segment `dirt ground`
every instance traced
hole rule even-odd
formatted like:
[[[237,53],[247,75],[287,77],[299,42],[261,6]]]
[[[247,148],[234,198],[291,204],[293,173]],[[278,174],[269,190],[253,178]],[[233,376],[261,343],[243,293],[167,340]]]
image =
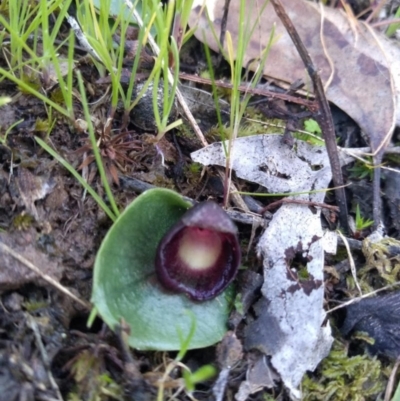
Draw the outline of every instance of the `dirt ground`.
[[[58,290],[3,250],[0,271],[0,401],[35,400],[156,400],[158,385],[175,353],[138,352],[127,349],[121,333],[112,333],[98,318],[88,330],[89,310]],[[107,203],[86,133],[77,131],[64,117],[56,115],[56,122],[48,137],[48,111],[40,100],[23,92],[8,80],[1,80],[0,93],[12,97],[12,102],[0,108],[0,131],[2,135],[10,125],[21,120],[9,133],[6,141],[0,145],[0,241],[39,267],[42,273],[51,277],[84,301],[90,301],[93,264],[101,242],[111,225],[110,219],[70,173],[37,144],[35,136],[46,140],[56,151],[79,171]],[[104,135],[104,124],[110,113],[110,102],[106,102],[91,110],[98,121],[96,133],[101,140],[100,149],[117,204],[122,211],[147,185],[170,188],[192,199],[199,200],[214,199],[221,204],[225,192],[216,168],[202,169],[192,163],[189,153],[201,147],[186,121],[183,129],[168,133],[159,144],[165,158],[165,166],[153,142],[154,134],[133,118],[125,125],[122,111],[117,110],[113,117],[111,134]],[[344,249],[340,247],[338,256],[326,259],[326,301],[333,305],[356,294],[347,284],[349,265]],[[352,164],[344,170],[345,181],[353,184],[346,190],[349,207],[353,215],[358,203],[364,219],[372,219],[372,183],[370,173],[361,174],[359,165]],[[400,198],[398,173],[384,172],[381,187],[384,221],[388,235],[395,240],[400,240]],[[334,121],[340,145],[358,147],[367,146],[356,124],[341,111],[332,106]],[[100,83],[96,68],[82,57],[80,66],[86,86],[91,88],[89,103],[93,103],[103,95],[107,84]],[[183,362],[193,370],[205,364],[218,365],[216,347],[189,352]],[[246,354],[231,373],[225,400],[232,399],[245,375],[251,354]],[[169,376],[165,388],[166,398],[184,400],[191,399],[183,390],[180,370],[176,367]],[[199,43],[193,43],[182,58],[182,72],[193,72],[205,56]],[[202,110],[196,115],[209,141],[219,140],[215,113]],[[253,395],[252,400],[288,399],[279,385],[273,390],[265,389]],[[192,396],[199,400],[211,400],[214,380],[198,385]],[[356,263],[363,264],[365,260],[359,241],[371,232],[369,228],[359,233],[352,244]],[[252,246],[244,261],[248,271],[261,274],[261,265]],[[251,226],[239,224],[240,236],[244,247],[249,243],[252,232]],[[244,191],[259,191],[257,185],[234,178],[236,186]],[[293,105],[286,105],[289,111],[282,119],[282,125],[286,124],[294,113],[303,110]],[[399,169],[398,156],[390,155],[385,158],[386,166]],[[336,228],[336,216],[322,217],[322,225]],[[256,115],[265,120],[261,110],[250,106],[247,117]],[[364,346],[351,346],[351,355],[364,354]],[[74,111],[76,118],[83,118],[83,112],[77,100]],[[385,355],[380,357],[385,368],[391,367],[392,360]],[[228,68],[222,64],[217,72],[223,77]],[[0,66],[7,68],[6,60],[0,56]],[[334,204],[334,195],[328,195],[326,202]],[[208,86],[197,84],[197,88],[209,91]],[[374,272],[369,282],[379,281]],[[339,312],[335,321],[344,321]],[[262,200],[259,206],[265,206],[269,201]],[[180,389],[180,394],[173,398],[173,393]],[[398,139],[397,131],[393,138],[394,144]],[[239,324],[238,337],[243,335]],[[262,233],[258,228],[256,238]]]

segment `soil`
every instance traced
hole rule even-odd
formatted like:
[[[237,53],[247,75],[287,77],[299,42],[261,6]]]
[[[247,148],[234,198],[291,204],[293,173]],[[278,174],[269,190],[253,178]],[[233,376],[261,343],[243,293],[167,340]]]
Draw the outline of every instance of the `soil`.
[[[43,275],[48,275],[86,303],[90,302],[93,264],[101,242],[112,223],[105,213],[74,177],[35,142],[35,137],[42,138],[60,155],[76,168],[107,203],[87,134],[55,111],[52,122],[42,101],[22,91],[11,82],[5,79],[0,82],[0,94],[12,97],[12,102],[0,108],[0,132],[3,137],[7,129],[16,123],[0,146],[0,241],[38,267]],[[0,401],[33,400],[156,400],[159,382],[175,357],[175,353],[141,352],[127,349],[123,339],[124,333],[113,333],[98,319],[88,328],[89,309],[56,288],[3,249],[0,264]],[[91,109],[102,156],[118,207],[122,210],[149,185],[171,188],[183,195],[198,201],[213,199],[221,204],[224,196],[224,185],[215,167],[206,169],[203,177],[190,158],[190,153],[202,146],[185,120],[184,128],[168,133],[155,148],[151,122],[144,127],[133,114],[126,124],[122,110],[112,111],[108,100]],[[399,210],[400,198],[398,173],[385,172],[382,188],[384,224],[391,239],[400,239]],[[354,290],[346,285],[349,269],[347,259],[341,247],[340,257],[328,259],[326,276],[327,302],[337,302],[355,295]],[[372,183],[369,174],[361,179],[352,165],[344,171],[347,182],[354,182],[347,192],[350,209],[354,212],[357,203],[364,218],[372,218]],[[191,396],[184,391],[180,368],[173,368],[165,384],[165,399],[188,399],[211,400],[215,379],[199,385]],[[242,354],[240,346],[234,341],[228,346],[237,362],[231,372],[224,400],[232,399],[245,375],[253,353]],[[332,107],[340,145],[359,147],[366,145],[355,123],[340,111]],[[77,52],[88,95],[88,102],[92,105],[103,96],[108,84],[99,82],[100,77],[93,64]],[[194,370],[206,364],[218,365],[223,348],[211,348],[188,352],[182,363]],[[248,301],[249,306],[255,301],[260,282],[261,266],[253,245],[244,262],[253,278],[246,278],[251,289]],[[195,41],[182,55],[182,70],[193,72],[205,59],[201,45]],[[195,115],[210,142],[219,140],[216,128],[216,114],[209,109],[197,111]],[[253,395],[251,399],[288,399],[278,383],[273,390],[266,388]],[[241,241],[248,244],[252,235],[252,226],[239,224]],[[292,113],[305,111],[294,105],[286,105],[289,112],[282,118],[282,124],[293,124]],[[235,185],[243,191],[259,191],[258,186],[235,178]],[[231,322],[237,329],[237,337],[243,339],[243,322],[233,313]],[[74,111],[76,121],[84,118],[81,104],[76,99]],[[399,165],[398,159],[387,156],[386,165],[396,169]],[[335,228],[335,216],[329,215],[321,224]],[[356,263],[364,264],[365,256],[354,248]],[[265,120],[260,110],[252,106],[246,116],[256,114]],[[357,240],[367,237],[371,228],[357,233]],[[220,77],[225,75],[227,68],[223,63],[216,72]],[[108,117],[112,118],[111,130],[107,131],[104,126]],[[0,66],[8,69],[5,57],[0,57]],[[356,346],[352,352],[364,353],[363,347]],[[49,97],[57,89],[56,85],[47,91]],[[197,84],[196,88],[209,91],[209,87]],[[39,76],[30,77],[44,85]],[[391,363],[383,355],[382,359],[389,367]],[[256,238],[262,233],[259,228],[255,234]],[[268,203],[262,200],[260,207]]]

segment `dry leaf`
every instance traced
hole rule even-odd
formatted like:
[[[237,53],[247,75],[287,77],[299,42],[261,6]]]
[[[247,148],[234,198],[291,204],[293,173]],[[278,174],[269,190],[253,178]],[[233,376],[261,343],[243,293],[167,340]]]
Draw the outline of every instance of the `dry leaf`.
[[[400,125],[400,109],[396,101],[400,91],[400,49],[363,22],[349,19],[343,12],[325,7],[320,9],[315,3],[299,0],[281,0],[300,35],[324,83],[329,85],[326,92],[329,100],[338,106],[354,119],[369,137],[371,146],[374,152],[387,145],[393,131],[396,120]],[[256,25],[246,52],[244,64],[259,58],[262,51],[268,43],[272,26],[276,25],[274,43],[268,56],[264,71],[265,76],[270,77],[279,82],[289,84],[299,79],[306,83],[307,89],[312,93],[311,82],[303,64],[290,38],[270,3],[260,15],[260,11],[265,3],[260,0],[251,0],[246,2],[246,24],[252,27]],[[196,1],[189,21],[192,27],[198,24],[195,34],[198,39],[206,43],[212,50],[219,51],[215,38],[219,36],[225,0],[207,2],[209,15],[213,24],[209,24],[205,13],[199,14],[201,8]],[[234,48],[237,49],[239,22],[239,14],[240,0],[232,0],[229,9],[227,28],[233,38]],[[321,36],[321,21],[323,21],[323,33]]]
[[[324,295],[323,276],[325,240],[320,221],[320,210],[311,210],[307,205],[285,204],[275,214],[259,241],[258,252],[263,257],[264,281],[261,291],[264,298],[254,307],[257,317],[249,326],[246,332],[246,348],[255,348],[271,357],[271,364],[278,373],[294,399],[300,398],[301,394],[298,388],[306,370],[314,370],[318,364],[329,352],[333,340],[329,323],[324,323],[326,316],[323,306]],[[325,147],[313,145],[295,139],[293,149],[282,143],[280,135],[258,135],[237,139],[233,142],[230,158],[232,168],[238,177],[257,183],[267,188],[270,193],[309,191],[326,188],[331,180],[331,171],[328,157]],[[226,159],[221,143],[215,143],[192,154],[192,159],[205,165],[215,164],[225,167]],[[325,196],[324,192],[293,195],[294,198],[306,201],[322,202]],[[259,329],[267,326],[265,331]]]

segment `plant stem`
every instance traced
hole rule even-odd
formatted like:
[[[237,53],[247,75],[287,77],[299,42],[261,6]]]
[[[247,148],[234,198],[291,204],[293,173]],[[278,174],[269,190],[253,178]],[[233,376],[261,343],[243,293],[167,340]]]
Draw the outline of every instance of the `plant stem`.
[[[339,213],[339,220],[342,228],[345,232],[349,232],[347,203],[345,193],[343,186],[343,178],[339,159],[335,133],[331,111],[327,100],[325,94],[322,82],[319,74],[312,61],[310,56],[293,24],[282,5],[281,0],[270,0],[276,13],[285,27],[293,42],[302,60],[313,83],[314,90],[316,101],[319,107],[319,111],[315,116],[321,128],[325,142],[331,166],[333,180],[335,187],[340,187],[335,190],[336,199],[340,208]]]

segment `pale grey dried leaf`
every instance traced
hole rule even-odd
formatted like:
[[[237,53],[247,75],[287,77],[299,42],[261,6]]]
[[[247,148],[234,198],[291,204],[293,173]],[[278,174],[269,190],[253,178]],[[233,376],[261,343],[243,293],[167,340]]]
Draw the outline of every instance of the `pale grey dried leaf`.
[[[261,354],[250,354],[251,361],[249,361],[249,365],[246,376],[246,380],[241,383],[239,390],[235,396],[235,401],[247,401],[250,395],[262,390],[264,388],[274,388],[275,381],[279,381],[279,377],[271,366],[271,365],[266,356]]]
[[[330,173],[330,166],[327,162],[327,155],[324,146],[315,147],[303,141],[294,140],[294,147],[297,153],[281,141],[282,135],[256,135],[248,137],[236,139],[232,148],[231,159],[231,167],[239,177],[259,184],[267,188],[270,193],[281,193],[305,191],[310,191],[313,184],[317,188],[327,188],[327,184],[323,187],[317,183]],[[225,166],[226,160],[221,141],[210,145],[191,154],[193,160],[204,165],[214,165]],[[311,200],[321,199],[321,194],[309,194]]]
[[[276,322],[274,329],[283,340],[270,343],[268,335],[272,333],[266,327],[265,334],[249,340],[250,344],[257,343],[256,348],[271,356],[271,364],[279,374],[294,399],[301,397],[299,385],[306,370],[314,370],[318,364],[329,352],[333,340],[329,323],[325,323],[326,314],[323,309],[324,291],[323,281],[324,249],[321,239],[324,235],[320,222],[320,209],[312,210],[306,205],[285,204],[275,213],[272,220],[259,241],[258,252],[263,257],[264,273],[264,282],[262,289],[265,307],[253,324],[254,330],[266,320]],[[331,171],[328,156],[324,147],[313,146],[302,141],[294,140],[293,149],[283,144],[279,135],[258,135],[250,137],[236,139],[233,145],[230,159],[237,176],[262,185],[271,193],[309,191],[327,188],[331,179]],[[206,165],[213,164],[225,166],[226,160],[221,143],[216,143],[191,154],[194,160]],[[296,199],[322,202],[325,196],[324,191],[310,194],[291,195]]]

